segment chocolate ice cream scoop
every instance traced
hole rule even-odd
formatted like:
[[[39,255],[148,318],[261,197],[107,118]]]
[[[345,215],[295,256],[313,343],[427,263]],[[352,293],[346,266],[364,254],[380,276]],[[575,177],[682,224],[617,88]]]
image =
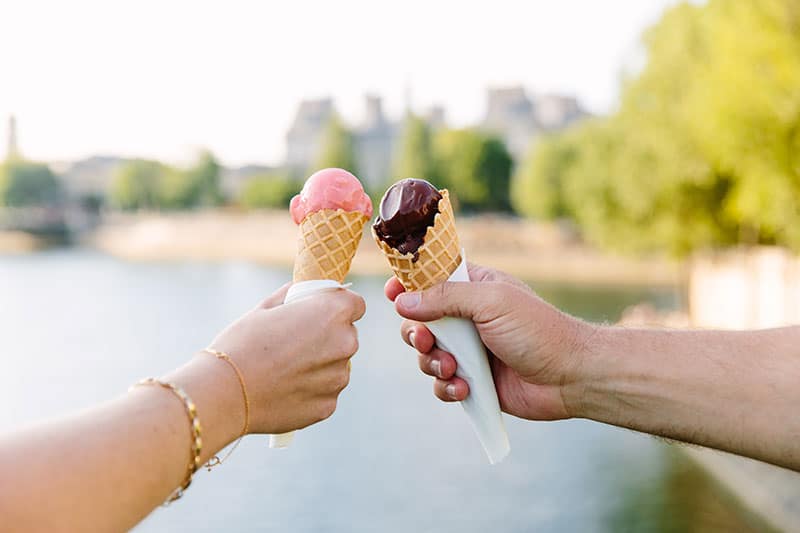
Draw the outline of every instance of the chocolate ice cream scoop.
[[[428,227],[434,225],[434,219],[438,211],[438,205],[442,196],[434,186],[425,180],[408,178],[400,181],[391,186],[384,195],[380,203],[379,216],[373,227],[377,236],[391,247],[402,253],[413,253],[415,262],[418,257],[418,249],[423,244],[425,235]]]

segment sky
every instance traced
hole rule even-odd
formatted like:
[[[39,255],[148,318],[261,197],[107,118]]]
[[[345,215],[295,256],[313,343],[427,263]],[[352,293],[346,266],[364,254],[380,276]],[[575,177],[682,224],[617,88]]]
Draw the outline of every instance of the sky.
[[[414,0],[399,2],[340,0],[335,2],[244,0],[213,1],[1,0],[0,5],[0,115],[3,140],[9,113],[17,117],[20,148],[27,158],[48,161],[72,160],[96,154],[150,157],[180,164],[189,160],[202,148],[211,149],[226,165],[281,164],[285,151],[284,138],[300,99],[332,96],[343,119],[354,124],[362,118],[365,93],[382,94],[389,118],[400,118],[407,102],[414,111],[423,112],[433,104],[445,105],[449,124],[462,127],[479,121],[484,112],[486,88],[521,84],[531,92],[558,92],[576,96],[594,113],[608,113],[616,105],[621,72],[642,60],[639,37],[674,0],[493,0],[489,2]]]

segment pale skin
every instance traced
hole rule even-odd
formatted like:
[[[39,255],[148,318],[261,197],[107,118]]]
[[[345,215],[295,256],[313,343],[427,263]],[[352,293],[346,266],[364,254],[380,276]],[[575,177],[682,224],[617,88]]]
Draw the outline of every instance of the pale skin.
[[[0,437],[0,529],[18,531],[123,531],[131,528],[167,498],[184,481],[190,457],[190,425],[182,403],[169,391],[157,386],[143,386],[97,407]],[[280,433],[304,427],[329,417],[335,411],[338,394],[349,384],[349,358],[359,349],[354,323],[364,315],[364,299],[349,291],[341,290],[281,305],[288,284],[223,331],[212,341],[210,348],[228,353],[242,371],[250,398],[250,433]],[[224,361],[200,352],[180,368],[161,378],[181,386],[195,403],[203,430],[203,463],[240,435],[244,426],[245,404],[236,372]],[[322,326],[309,329],[308,323]]]
[[[488,350],[502,410],[512,415],[530,420],[589,419],[678,440],[712,447],[800,471],[800,326],[752,331],[705,331],[625,328],[589,324],[562,313],[536,296],[526,285],[501,272],[471,264],[470,275],[473,283],[446,283],[421,292],[407,293],[394,277],[386,283],[385,293],[405,320],[401,327],[402,338],[419,352],[419,366],[424,373],[434,377],[434,394],[443,401],[461,401],[469,395],[468,384],[454,375],[458,364],[452,355],[437,348],[432,333],[421,323],[449,315],[473,320]]]

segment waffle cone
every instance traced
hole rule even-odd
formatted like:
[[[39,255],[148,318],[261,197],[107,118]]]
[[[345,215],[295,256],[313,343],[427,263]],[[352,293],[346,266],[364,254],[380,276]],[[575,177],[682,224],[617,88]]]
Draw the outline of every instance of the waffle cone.
[[[368,219],[362,212],[347,212],[340,209],[336,210],[324,209],[307,215],[300,224],[301,235],[298,241],[298,248],[293,271],[293,282],[322,279],[328,279],[343,283],[363,234],[363,227]]]
[[[418,250],[418,259],[414,262],[414,254],[408,253],[404,254],[393,248],[379,238],[373,229],[372,234],[379,247],[389,262],[391,269],[407,291],[423,290],[447,280],[459,265],[461,261],[461,248],[455,226],[454,216],[447,189],[439,191],[442,196],[438,205],[439,212],[434,219],[434,224],[427,229],[422,246]]]

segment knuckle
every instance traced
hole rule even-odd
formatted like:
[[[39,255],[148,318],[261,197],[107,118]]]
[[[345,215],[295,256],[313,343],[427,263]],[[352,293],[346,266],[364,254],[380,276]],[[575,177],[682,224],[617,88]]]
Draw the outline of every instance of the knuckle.
[[[353,355],[357,352],[359,347],[359,343],[357,335],[354,331],[350,331],[342,335],[340,342],[340,355],[345,357],[349,357]]]
[[[431,292],[433,297],[438,300],[442,300],[446,298],[449,293],[449,284],[446,282],[437,285],[432,288]]]
[[[355,300],[354,303],[356,320],[360,319],[366,312],[366,303],[363,297],[351,292],[354,296]]]
[[[340,291],[335,294],[334,305],[334,309],[337,315],[349,314],[352,309],[352,302],[345,291]]]
[[[420,370],[424,373],[428,375],[434,375],[432,371],[431,362],[431,356],[423,354],[420,354],[418,360]]]
[[[514,296],[507,293],[510,286],[501,282],[487,282],[483,288],[484,292],[484,305],[478,307],[476,315],[476,321],[485,321],[495,317],[502,308],[508,306],[507,300]]]
[[[350,374],[348,370],[343,370],[338,377],[338,382],[336,388],[336,392],[340,392],[346,388],[349,384],[350,380]]]
[[[347,351],[347,355],[350,356],[354,355],[358,351],[359,347],[359,342],[358,338],[356,334],[352,334],[349,338],[349,342]]]
[[[445,386],[445,383],[438,379],[434,381],[433,390],[434,388],[434,395],[439,399],[444,401],[449,400],[444,390]]]
[[[418,357],[418,365],[421,371],[422,371],[427,374],[428,363],[427,358],[427,356],[423,354],[419,354]]]
[[[319,421],[327,419],[332,416],[336,409],[337,403],[337,399],[327,399],[319,403],[318,416]]]
[[[404,320],[401,324],[400,329],[401,336],[405,343],[411,346],[410,338],[410,334],[413,330],[416,324],[416,323],[408,320]]]

